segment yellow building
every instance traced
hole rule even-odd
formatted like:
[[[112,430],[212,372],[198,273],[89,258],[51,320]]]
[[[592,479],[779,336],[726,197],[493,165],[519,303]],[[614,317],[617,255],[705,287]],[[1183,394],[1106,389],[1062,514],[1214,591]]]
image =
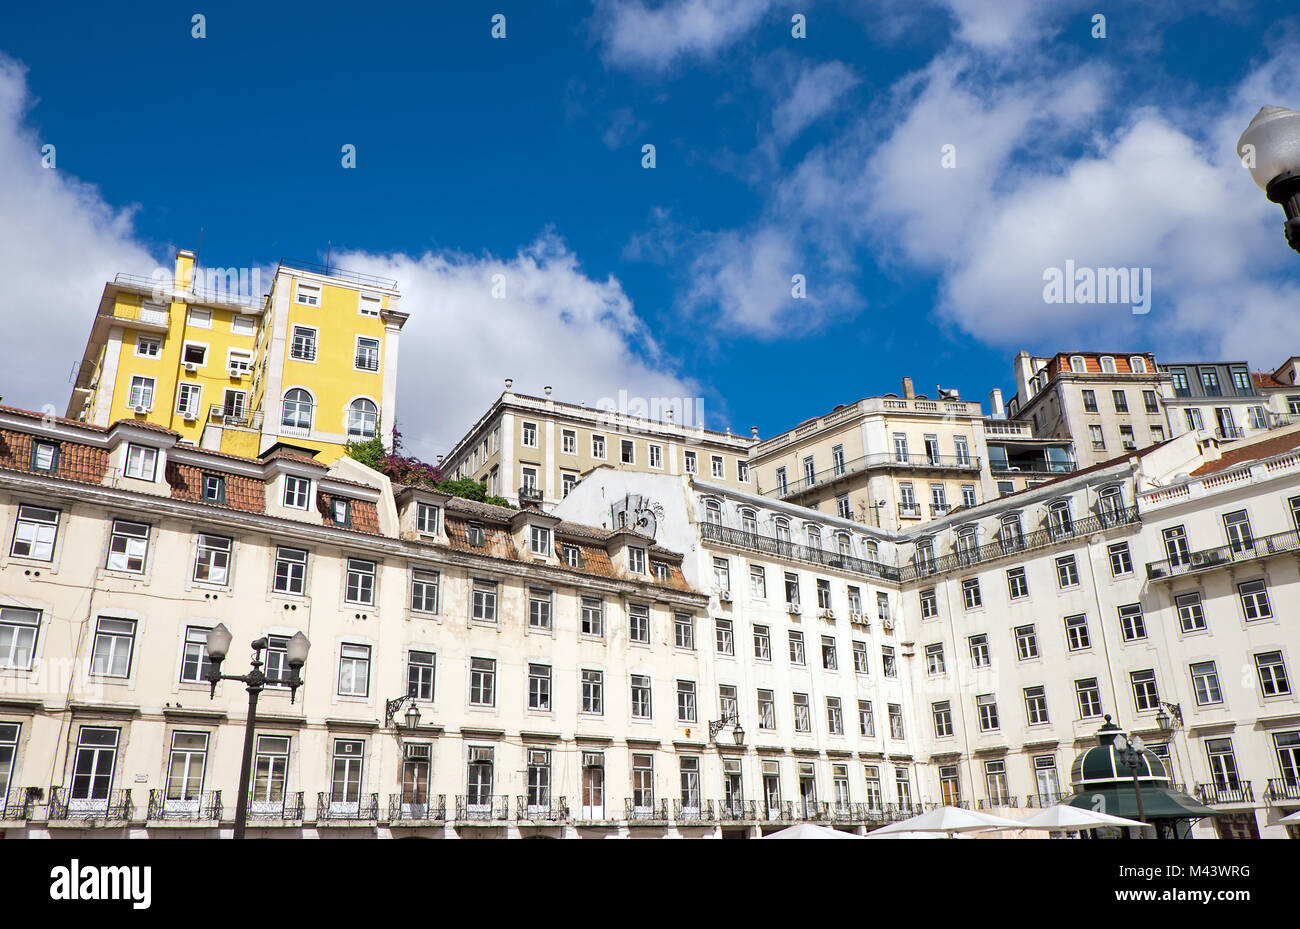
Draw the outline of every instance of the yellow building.
[[[103,427],[123,419],[153,423],[179,432],[186,443],[234,454],[256,456],[280,441],[315,450],[326,464],[342,455],[346,442],[381,435],[390,442],[395,407],[399,336],[408,315],[397,310],[400,297],[394,281],[329,268],[281,263],[276,269],[269,294],[262,294],[259,269],[206,269],[197,267],[194,252],[179,250],[172,275],[157,272],[150,278],[121,273],[105,287],[69,400],[67,417]]]

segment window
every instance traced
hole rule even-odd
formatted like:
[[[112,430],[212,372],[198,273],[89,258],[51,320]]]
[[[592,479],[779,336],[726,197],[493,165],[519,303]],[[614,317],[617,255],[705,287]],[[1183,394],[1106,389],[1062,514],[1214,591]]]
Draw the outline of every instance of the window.
[[[535,448],[538,444],[538,432],[536,423],[522,422],[521,446]]]
[[[882,663],[883,675],[886,677],[897,677],[897,669],[894,648],[889,646],[882,646]]]
[[[976,703],[981,731],[992,731],[1001,728],[995,695],[991,694],[977,696]]]
[[[289,429],[310,430],[312,421],[313,403],[312,397],[307,391],[300,388],[295,388],[285,392],[282,408],[282,426]]]
[[[737,460],[737,480],[741,483],[749,483],[749,467],[748,462],[741,460]]]
[[[361,559],[349,558],[347,564],[345,595],[345,602],[361,605],[373,605],[375,601],[375,590],[376,566],[375,562]]]
[[[148,525],[120,520],[114,520],[110,536],[107,569],[142,574],[145,565],[150,527]]]
[[[828,733],[834,735],[844,735],[841,699],[837,697],[826,697]]]
[[[1279,769],[1283,776],[1282,780],[1286,786],[1300,785],[1300,731],[1274,733],[1273,739],[1278,761]]]
[[[764,568],[760,566],[751,566],[750,572],[751,580],[751,590],[752,596],[758,599],[765,599],[766,595],[765,574]]]
[[[552,610],[552,591],[545,589],[529,588],[528,599],[529,608],[528,623],[530,628],[547,630],[551,628]]]
[[[582,609],[581,632],[585,635],[603,637],[603,600],[594,597],[584,596],[582,600]]]
[[[1203,389],[1206,396],[1219,396],[1222,394],[1217,371],[1210,369],[1199,369],[1200,378]]]
[[[528,709],[547,712],[551,711],[552,667],[548,665],[529,663],[528,668]]]
[[[1127,542],[1121,542],[1108,545],[1108,551],[1111,573],[1116,577],[1132,573],[1133,569],[1130,551]]]
[[[967,610],[977,608],[982,605],[982,600],[979,581],[977,577],[962,581],[963,599]]]
[[[0,668],[20,670],[31,670],[39,628],[40,611],[15,607],[0,607]],[[4,766],[0,763],[0,774]]]
[[[358,310],[359,315],[374,317],[380,316],[382,305],[380,296],[362,294],[359,295]]]
[[[277,547],[273,587],[275,592],[299,595],[303,594],[305,587],[305,575],[308,553],[304,550],[282,547]]]
[[[1175,603],[1178,613],[1181,628],[1183,632],[1192,632],[1204,630],[1206,626],[1200,593],[1189,593],[1175,597]]]
[[[427,535],[435,535],[438,530],[440,507],[425,503],[416,503],[416,528],[419,533]]]
[[[359,809],[363,779],[365,741],[336,739],[334,743],[333,762],[330,797],[332,806],[353,812]]]
[[[968,641],[973,668],[988,667],[991,663],[987,639],[987,635],[979,634],[969,637]]]
[[[378,339],[363,337],[358,337],[356,341],[355,361],[354,363],[355,369],[365,371],[379,371],[380,343]]]
[[[27,505],[19,506],[11,549],[11,556],[51,562],[53,557],[60,513],[58,510]]]
[[[1079,576],[1075,556],[1070,555],[1059,557],[1055,560],[1058,583],[1058,587],[1065,588],[1079,585]]]
[[[1142,608],[1139,603],[1122,605],[1117,609],[1121,628],[1122,636],[1125,641],[1134,641],[1146,638],[1147,634]]]
[[[286,785],[290,742],[289,737],[258,736],[255,745],[252,793],[252,800],[256,811],[256,804],[273,804],[277,806],[283,803]]]
[[[680,758],[679,765],[681,796],[680,806],[684,812],[688,810],[693,814],[697,814],[701,807],[700,762],[699,758],[695,756],[685,756]]]
[[[1250,621],[1271,618],[1272,614],[1264,580],[1252,580],[1237,585],[1246,621]]]
[[[855,640],[852,644],[854,667],[855,673],[865,674],[869,673],[869,663],[866,642]]]
[[[204,473],[201,479],[201,496],[204,501],[222,504],[226,504],[225,480],[223,475]]]
[[[408,652],[407,671],[407,694],[414,698],[428,702],[432,702],[434,695],[435,667],[435,655],[430,652],[413,650]]]
[[[847,596],[850,614],[855,614],[861,617],[864,613],[860,590],[857,586],[848,585],[847,590]]]
[[[228,578],[232,541],[228,538],[200,533],[197,539],[196,559],[193,576],[193,581],[220,585],[226,585]]]
[[[433,613],[438,612],[438,601],[440,576],[438,571],[415,569],[412,572],[411,599],[411,609],[416,612]]]
[[[819,609],[826,610],[830,610],[832,606],[830,584],[829,580],[818,578],[816,581],[816,586]]]
[[[153,410],[155,379],[138,375],[132,377],[128,398],[128,405],[134,409]]]
[[[797,666],[804,666],[806,663],[804,643],[802,632],[795,630],[791,630],[788,635],[789,652],[789,656],[791,664]]]
[[[635,465],[635,443],[631,440],[620,440],[620,463],[628,465]]]
[[[1007,579],[1010,598],[1015,599],[1022,598],[1028,596],[1028,588],[1025,568],[1021,567],[1008,569],[1007,574]]]
[[[200,385],[191,383],[180,383],[178,386],[176,412],[186,420],[193,420],[197,418],[200,410],[202,389]]]
[[[653,754],[638,754],[632,755],[633,805],[636,810],[649,810],[653,808],[654,802]]]
[[[641,719],[650,719],[652,715],[652,701],[651,678],[648,676],[632,674],[630,679],[631,685],[631,717]]]
[[[320,286],[306,283],[299,281],[296,288],[296,303],[314,307],[320,305],[321,290]]]
[[[155,358],[159,357],[161,352],[161,339],[154,337],[140,335],[136,338],[135,355],[140,357]]]
[[[498,586],[496,582],[478,579],[473,581],[472,609],[471,616],[472,620],[495,623],[497,619],[497,596]]]
[[[1127,399],[1125,391],[1121,389],[1117,389],[1112,391],[1114,407],[1117,413],[1128,413]]]
[[[371,438],[377,436],[378,428],[379,411],[376,404],[369,399],[359,398],[350,403],[347,412],[347,433],[350,437]]]
[[[695,451],[684,451],[684,472],[690,474],[694,474],[698,472],[697,461],[697,455]]]
[[[771,730],[776,729],[774,695],[772,690],[757,689],[758,729]]]
[[[663,469],[663,450],[662,446],[655,444],[650,444],[648,447],[648,456],[649,466],[653,469]]]
[[[591,456],[596,459],[606,459],[606,441],[605,436],[594,434],[591,437]]]
[[[1136,444],[1134,430],[1132,426],[1124,425],[1119,428],[1122,448],[1131,450],[1136,448]]]
[[[811,732],[812,727],[809,700],[807,694],[793,693],[794,727],[796,732]]]
[[[730,619],[717,618],[715,622],[715,649],[718,654],[730,656],[734,655],[733,623]]]
[[[1105,450],[1105,445],[1104,435],[1100,425],[1093,424],[1088,426],[1092,448],[1095,450]]]
[[[1176,567],[1190,562],[1190,551],[1187,540],[1184,527],[1180,525],[1163,530],[1162,535],[1167,557],[1171,565]]]
[[[119,737],[119,729],[82,727],[79,732],[70,794],[71,800],[88,801],[109,801],[114,773]]]
[[[1241,789],[1231,739],[1206,739],[1205,746],[1214,786],[1223,791],[1235,791]]]
[[[603,714],[603,671],[583,669],[581,673],[581,712],[591,714]]]
[[[1159,699],[1157,690],[1154,670],[1149,669],[1139,671],[1129,672],[1137,711],[1153,711],[1159,708]]]
[[[290,349],[290,355],[291,359],[308,362],[315,362],[317,352],[317,332],[315,328],[294,325]]]
[[[1245,510],[1239,510],[1226,514],[1222,517],[1228,544],[1233,553],[1238,553],[1253,550],[1254,544],[1248,516]]]
[[[961,491],[962,497],[962,505],[967,508],[973,507],[977,505],[977,499],[975,485],[962,485]]]
[[[649,608],[646,604],[629,604],[628,610],[629,620],[629,641],[646,644],[650,644],[650,627]]]
[[[1081,719],[1094,718],[1102,715],[1102,709],[1098,682],[1096,678],[1075,680],[1076,695]]]
[[[875,734],[874,729],[874,718],[871,700],[858,700],[859,725],[860,735],[866,737],[874,738]]]
[[[547,527],[532,525],[529,532],[529,544],[531,553],[547,556],[551,555],[551,530]]]
[[[91,674],[111,677],[126,678],[130,676],[131,663],[137,622],[133,620],[101,617],[97,623],[92,652],[91,667]]]
[[[1039,685],[1024,688],[1024,696],[1028,725],[1045,724],[1049,722],[1048,712],[1044,686]]]
[[[676,647],[684,649],[694,650],[695,646],[694,633],[694,617],[690,614],[678,612],[674,615],[675,638]]]
[[[1090,636],[1087,625],[1085,613],[1072,616],[1066,617],[1064,621],[1066,630],[1068,647],[1072,651],[1090,648]]]
[[[338,695],[364,697],[369,696],[370,646],[343,643],[340,654],[338,685]]]
[[[1205,661],[1190,664],[1189,668],[1196,702],[1198,706],[1217,704],[1222,702],[1222,696],[1215,661]]]
[[[530,467],[523,467],[521,472],[522,476],[521,487],[521,491],[525,493],[537,493],[538,489],[537,476],[537,469]]]
[[[725,479],[725,466],[723,456],[711,456],[711,474],[714,478]]]
[[[562,497],[566,497],[571,493],[579,479],[577,475],[571,472],[564,472],[561,474],[562,488]]]
[[[833,637],[827,636],[822,636],[821,643],[822,660],[824,669],[833,670],[837,670],[837,658],[836,645]]]
[[[1261,687],[1262,697],[1270,697],[1286,695],[1291,693],[1281,650],[1255,654],[1254,659]]]
[[[470,705],[490,707],[495,705],[496,660],[484,658],[471,658],[470,665],[470,692],[469,701]]]
[[[284,507],[307,510],[309,506],[311,483],[310,479],[286,475],[284,479],[284,486],[283,503]]]
[[[629,564],[629,570],[633,573],[642,574],[646,573],[646,549],[634,546],[629,546],[628,550]]]
[[[754,657],[759,660],[766,661],[771,661],[771,656],[769,627],[765,625],[755,625],[753,635]]]
[[[32,442],[31,466],[33,470],[53,473],[57,470],[59,446],[57,444],[39,441]]]
[[[697,722],[696,701],[696,690],[695,683],[691,681],[677,680],[677,721],[682,722]]]
[[[1200,408],[1191,407],[1184,410],[1187,427],[1189,431],[1200,431],[1204,429],[1203,421]]]
[[[1035,626],[1031,624],[1015,628],[1018,656],[1019,660],[1029,660],[1039,657]]]
[[[468,753],[466,802],[469,810],[478,815],[490,815],[494,805],[493,788],[494,762],[494,749],[489,746],[469,746]]]
[[[1094,391],[1090,389],[1085,389],[1081,391],[1085,413],[1097,413],[1098,409],[1096,397]]]
[[[158,455],[158,450],[150,447],[131,444],[128,447],[125,461],[124,476],[151,482],[155,480]]]
[[[887,708],[890,726],[890,735],[892,739],[899,740],[904,740],[904,725],[901,704],[887,704]]]

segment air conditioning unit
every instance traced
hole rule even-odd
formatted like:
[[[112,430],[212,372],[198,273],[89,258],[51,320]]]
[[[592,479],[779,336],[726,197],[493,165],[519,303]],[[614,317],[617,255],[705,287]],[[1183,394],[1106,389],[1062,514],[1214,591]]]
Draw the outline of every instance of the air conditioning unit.
[[[882,627],[887,631],[893,631],[895,623],[893,619],[888,617],[881,620]]]
[[[184,421],[189,422],[196,422],[197,420],[198,414],[196,410],[188,409],[182,412]]]
[[[492,763],[493,759],[493,748],[471,747],[469,751],[469,761],[472,763]]]
[[[405,743],[405,757],[409,760],[424,760],[426,761],[431,759],[431,746],[427,743]]]
[[[227,370],[231,379],[238,380],[242,379],[245,373],[244,369],[236,366],[232,366]]]
[[[143,415],[149,413],[149,407],[142,404],[140,404],[133,407],[135,414],[139,415]]]
[[[731,602],[733,598],[729,590],[721,590],[718,594],[719,602]]]
[[[1194,566],[1201,566],[1210,562],[1211,560],[1206,552],[1194,552],[1191,556],[1191,564]]]
[[[788,604],[788,613],[791,615],[801,615],[801,608],[799,604],[795,603],[790,603],[792,604]]]
[[[184,362],[184,368],[187,373],[195,373],[198,369],[198,364],[190,362]]]
[[[819,612],[819,618],[826,620],[834,621],[835,617],[833,610],[828,609],[824,609]]]

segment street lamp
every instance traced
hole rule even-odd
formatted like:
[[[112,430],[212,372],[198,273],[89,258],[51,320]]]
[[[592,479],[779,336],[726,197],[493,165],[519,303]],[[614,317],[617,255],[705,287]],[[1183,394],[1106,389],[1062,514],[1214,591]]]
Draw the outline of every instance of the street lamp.
[[[1146,748],[1140,736],[1134,737],[1130,742],[1122,733],[1115,737],[1113,744],[1117,759],[1131,770],[1133,778],[1139,821],[1146,823],[1143,808],[1140,786],[1138,778],[1138,766],[1143,761],[1141,753]],[[1139,836],[1143,835],[1139,829]]]
[[[1263,106],[1238,140],[1237,152],[1243,163],[1250,171],[1255,183],[1264,190],[1269,200],[1282,205],[1286,216],[1285,233],[1288,244],[1300,253],[1300,113],[1283,107]]]
[[[1157,725],[1166,735],[1182,726],[1183,720],[1180,704],[1161,702],[1156,718]]]
[[[230,631],[223,624],[219,624],[208,632],[207,652],[211,667],[205,678],[211,685],[210,699],[214,698],[217,684],[222,680],[240,681],[246,684],[249,700],[249,706],[246,722],[234,831],[234,839],[244,839],[250,789],[251,762],[258,696],[268,684],[289,686],[291,703],[303,681],[298,671],[304,666],[311,643],[301,631],[297,632],[287,643],[286,658],[290,670],[288,674],[270,677],[262,672],[261,652],[269,647],[265,636],[251,642],[254,653],[251,663],[251,671],[245,675],[228,675],[220,673],[222,663],[228,654],[232,639]]]
[[[728,725],[734,726],[733,736],[736,745],[743,745],[745,733],[739,722],[738,715],[731,711],[718,720],[709,722],[710,741],[715,741],[719,732]]]
[[[414,730],[418,727],[421,715],[415,702],[415,694],[408,694],[399,698],[387,700],[385,706],[385,726],[390,726],[394,724],[394,720],[403,703],[409,700],[410,704],[405,714],[405,729]]]

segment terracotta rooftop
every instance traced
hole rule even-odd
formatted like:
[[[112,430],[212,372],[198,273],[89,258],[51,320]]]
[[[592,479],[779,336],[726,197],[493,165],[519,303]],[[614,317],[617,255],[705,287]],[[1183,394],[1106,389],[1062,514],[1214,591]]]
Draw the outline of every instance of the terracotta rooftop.
[[[1275,457],[1296,448],[1300,448],[1300,431],[1294,431],[1280,435],[1271,437],[1244,447],[1235,447],[1224,453],[1220,459],[1206,464],[1190,472],[1191,476],[1201,476],[1230,469],[1248,462]]]
[[[36,420],[45,420],[45,415],[39,412],[24,409],[0,404],[0,411]],[[80,427],[90,430],[103,433],[108,431],[106,427],[102,427],[63,417],[49,417],[53,422]]]
[[[1284,387],[1291,386],[1275,379],[1272,373],[1264,372],[1251,372],[1251,377],[1255,387],[1260,389],[1267,388]]]

